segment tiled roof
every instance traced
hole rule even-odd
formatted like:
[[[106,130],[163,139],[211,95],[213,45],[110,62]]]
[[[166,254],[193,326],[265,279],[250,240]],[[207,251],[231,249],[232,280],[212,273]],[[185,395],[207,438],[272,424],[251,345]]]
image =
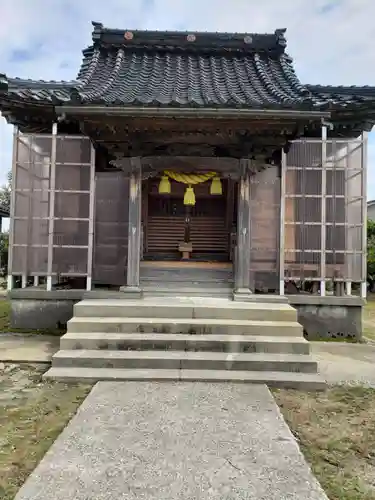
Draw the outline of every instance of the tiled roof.
[[[375,87],[369,86],[339,86],[307,85],[307,87],[314,97],[314,101],[319,105],[329,102],[333,104],[339,104],[349,106],[352,104],[365,104],[371,102],[375,102]]]
[[[58,104],[69,101],[71,90],[79,87],[80,83],[76,81],[53,81],[35,80],[15,78],[7,78],[6,75],[0,75],[0,101],[2,93],[9,99],[13,101],[22,101],[31,102],[35,104],[46,104],[44,103]]]
[[[253,108],[303,105],[310,97],[310,92],[300,84],[294,73],[287,56],[283,53],[278,59],[270,58],[267,54],[254,52],[218,54],[214,53],[208,54],[196,52],[177,52],[173,50],[151,51],[128,50],[125,46],[105,53],[100,47],[94,47],[85,53],[86,61],[80,74],[80,80],[84,82],[80,95],[83,102],[126,105],[224,107],[248,107]]]
[[[168,32],[111,30],[94,22],[93,44],[83,52],[83,62],[76,81],[66,82],[50,82],[12,79],[0,74],[0,108],[7,102],[21,101],[33,104],[94,104],[130,106],[186,107],[270,109],[323,109],[329,107],[343,107],[375,103],[375,87],[330,87],[302,85],[295,74],[291,59],[285,52],[284,30],[276,30],[274,34],[248,34]]]

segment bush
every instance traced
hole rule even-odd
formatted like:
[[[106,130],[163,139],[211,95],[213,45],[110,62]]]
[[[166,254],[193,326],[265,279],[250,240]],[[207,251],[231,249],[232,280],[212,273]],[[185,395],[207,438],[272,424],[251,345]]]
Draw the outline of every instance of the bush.
[[[375,221],[368,219],[367,224],[367,280],[370,291],[374,291],[375,285]]]
[[[7,233],[3,233],[1,234],[0,235],[0,277],[4,278],[5,277],[7,276],[8,266],[8,252],[9,238],[9,234]]]

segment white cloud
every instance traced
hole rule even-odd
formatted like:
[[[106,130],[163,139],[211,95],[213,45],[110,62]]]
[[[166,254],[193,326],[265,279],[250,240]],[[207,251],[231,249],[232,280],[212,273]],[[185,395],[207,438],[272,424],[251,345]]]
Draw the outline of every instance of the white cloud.
[[[371,0],[265,0],[164,0],[108,0],[104,2],[97,0],[17,0],[0,0],[0,16],[2,21],[0,31],[0,71],[12,76],[49,79],[75,79],[81,60],[81,50],[90,43],[92,27],[90,21],[98,21],[109,27],[149,29],[180,29],[214,31],[272,32],[277,28],[287,27],[288,51],[293,58],[298,76],[304,83],[370,85],[375,83],[375,50],[371,41],[375,39],[375,2]],[[10,131],[2,119],[0,123],[0,183],[10,165]],[[369,196],[375,198],[375,133],[370,135],[370,147]],[[16,54],[24,56],[17,60]]]

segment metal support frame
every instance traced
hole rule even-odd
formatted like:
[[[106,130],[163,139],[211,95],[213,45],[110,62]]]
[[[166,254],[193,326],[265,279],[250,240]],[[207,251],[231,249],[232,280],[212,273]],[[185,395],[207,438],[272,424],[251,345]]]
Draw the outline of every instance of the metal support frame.
[[[28,203],[27,226],[27,243],[25,261],[24,272],[22,278],[22,288],[27,288],[28,277],[30,273],[30,254],[33,248],[31,244],[33,236],[32,237],[33,227],[33,221],[34,199],[35,175],[35,163],[33,160],[32,152],[32,148],[30,146],[28,150],[29,166],[28,175],[29,179],[28,186]]]
[[[50,174],[49,197],[49,218],[48,241],[48,250],[47,273],[47,290],[52,290],[53,255],[54,226],[55,197],[56,169],[56,152],[57,140],[58,124],[54,122],[52,129],[51,159],[50,166]]]
[[[28,276],[25,272],[23,275],[22,273],[21,280],[21,286],[22,288],[26,288],[27,287],[28,277]],[[28,249],[28,247],[25,248]]]
[[[94,236],[94,223],[95,201],[95,150],[93,146],[91,146],[91,152],[90,175],[90,190],[89,211],[88,234],[88,244],[87,267],[87,271],[86,288],[89,292],[92,287],[93,256]]]
[[[128,249],[127,272],[126,290],[140,291],[140,256],[141,234],[141,212],[142,190],[142,182],[141,161],[141,157],[133,157],[131,160],[131,172],[129,186],[129,214],[128,237]]]
[[[13,134],[13,143],[12,166],[12,186],[10,196],[10,217],[9,232],[8,255],[8,266],[7,289],[10,290],[13,288],[13,282],[14,282],[12,273],[13,265],[13,253],[15,221],[15,200],[16,196],[17,174],[18,143],[19,132],[17,127],[14,125]]]
[[[347,143],[346,153],[343,158],[345,161],[345,169],[344,180],[345,184],[344,186],[345,220],[345,249],[347,253],[348,249],[350,237],[349,233],[348,210],[349,204],[351,203],[351,199],[349,202],[348,182],[352,176],[348,177],[349,168],[350,148],[350,143]],[[344,254],[345,264],[345,271],[348,277],[352,277],[352,259],[348,260],[348,254]],[[348,279],[345,283],[345,295],[351,295],[352,289],[352,282]]]
[[[320,295],[325,297],[326,293],[326,202],[327,180],[326,164],[327,162],[327,126],[322,123],[322,152],[321,156],[322,168],[321,196],[321,268],[320,275],[321,273],[320,288]]]
[[[368,150],[367,152],[368,144],[368,132],[364,131],[361,136],[362,142],[361,157],[362,179],[362,270],[361,293],[361,298],[366,298],[367,294],[367,168]]]
[[[281,167],[280,165],[281,173],[280,203],[280,220],[279,243],[279,294],[284,296],[285,292],[285,208],[286,184],[286,180],[287,158],[286,153],[282,150]]]

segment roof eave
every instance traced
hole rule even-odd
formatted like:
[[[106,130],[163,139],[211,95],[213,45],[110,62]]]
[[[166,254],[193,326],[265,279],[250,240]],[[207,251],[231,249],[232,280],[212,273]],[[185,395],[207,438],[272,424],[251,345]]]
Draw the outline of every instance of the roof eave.
[[[311,110],[283,109],[262,109],[212,108],[174,108],[152,107],[142,107],[138,106],[130,107],[90,105],[83,105],[77,106],[63,105],[54,107],[58,115],[95,115],[118,116],[131,116],[155,118],[155,117],[190,118],[202,117],[207,118],[230,118],[234,119],[243,118],[263,119],[268,118],[287,118],[315,120],[319,121],[323,118],[330,118],[331,111]]]

